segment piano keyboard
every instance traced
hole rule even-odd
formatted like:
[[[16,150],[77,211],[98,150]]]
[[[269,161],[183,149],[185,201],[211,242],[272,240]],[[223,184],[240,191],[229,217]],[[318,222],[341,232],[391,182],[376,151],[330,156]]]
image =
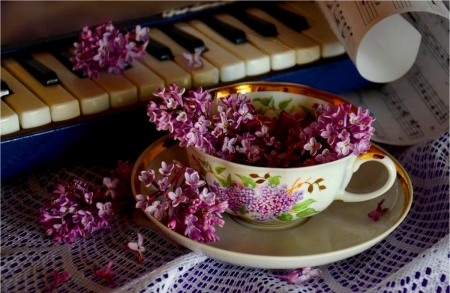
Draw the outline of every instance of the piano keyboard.
[[[59,58],[55,57],[54,52],[40,51],[29,54],[33,61],[41,64],[57,76],[56,84],[44,85],[16,58],[3,58],[2,63],[2,80],[12,89],[11,94],[2,97],[1,132],[2,137],[8,137],[19,131],[47,125],[52,122],[73,121],[79,116],[91,116],[132,105],[138,105],[153,98],[153,91],[173,83],[189,89],[198,87],[211,88],[221,85],[264,78],[268,75],[319,62],[328,58],[343,55],[345,51],[319,14],[311,17],[304,12],[302,20],[307,22],[301,30],[295,28],[274,12],[284,8],[294,12],[301,18],[303,4],[307,13],[314,9],[311,3],[306,4],[301,2],[272,4],[264,8],[247,7],[239,12],[220,12],[212,15],[179,21],[169,25],[151,26],[149,35],[159,47],[146,55],[142,61],[133,60],[129,67],[120,75],[102,72],[99,78],[81,78],[64,65]],[[184,54],[189,51],[193,55],[195,50],[203,50],[201,57],[203,67],[190,67]],[[177,31],[188,34],[187,38],[177,37]],[[172,59],[165,56],[168,49]],[[67,48],[73,53],[74,48]]]

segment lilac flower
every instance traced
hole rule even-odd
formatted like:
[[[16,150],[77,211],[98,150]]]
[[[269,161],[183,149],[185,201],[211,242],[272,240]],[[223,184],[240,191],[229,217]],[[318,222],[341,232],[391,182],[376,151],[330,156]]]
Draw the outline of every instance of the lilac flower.
[[[165,177],[160,180],[158,180],[157,185],[158,183],[158,188],[162,191],[164,191],[170,187],[171,185],[167,177]]]
[[[112,180],[110,179],[112,178],[106,177],[103,180],[103,184],[107,187],[106,196],[110,196],[114,199],[116,196],[116,190],[115,190],[119,182],[120,181],[116,178]]]
[[[135,38],[137,42],[147,42],[148,40],[149,28],[147,27],[142,27],[139,25],[137,25],[135,29]]]
[[[222,147],[222,152],[228,151],[229,152],[234,153],[235,151],[235,149],[233,145],[237,140],[236,138],[231,138],[225,137],[224,140]]]
[[[50,288],[49,287],[49,292],[52,292],[58,285],[67,281],[71,278],[70,277],[69,273],[66,272],[62,272],[60,275],[55,269],[53,272],[54,280]]]
[[[337,159],[337,155],[334,153],[333,153],[328,149],[324,149],[322,152],[315,157],[316,161],[323,163],[325,163],[333,161]]]
[[[130,63],[134,59],[141,60],[148,42],[148,28],[143,28],[139,25],[133,30],[124,34],[113,26],[111,22],[107,22],[96,27],[95,32],[92,32],[88,27],[84,27],[79,37],[78,42],[74,43],[75,49],[75,53],[71,60],[74,64],[73,70],[82,70],[90,78],[99,76],[99,72],[103,68],[109,72],[119,74],[124,70],[126,63]]]
[[[313,106],[311,113],[288,113],[284,110],[270,109],[275,112],[277,118],[267,117],[257,111],[248,97],[241,93],[225,96],[220,98],[221,103],[213,108],[214,98],[200,87],[196,90],[191,90],[186,93],[174,84],[155,93],[162,101],[158,104],[150,101],[147,110],[147,114],[159,130],[168,130],[170,137],[180,141],[180,147],[192,146],[206,153],[234,162],[257,166],[267,166],[284,168],[306,166],[330,162],[352,154],[358,155],[366,152],[370,147],[370,139],[374,132],[371,123],[375,120],[369,116],[369,112],[360,108],[356,110],[349,104],[343,104],[336,106],[329,104],[321,105],[317,104]]]
[[[190,168],[187,168],[185,173],[184,174],[186,182],[186,184],[190,186],[191,188],[191,189],[195,190],[200,187],[204,185],[205,185],[205,181],[201,180],[200,179],[199,175],[197,172]]]
[[[107,265],[104,269],[96,270],[94,273],[94,275],[100,278],[102,278],[108,281],[111,285],[115,285],[115,281],[113,280],[112,276],[115,275],[115,271],[112,271],[111,268],[113,264],[113,261],[109,261]]]
[[[253,119],[253,115],[251,114],[250,109],[248,104],[243,103],[242,105],[241,103],[239,110],[233,114],[233,118],[235,119],[235,122],[238,128],[241,122],[246,122]]]
[[[155,178],[155,174],[153,170],[149,170],[145,171],[141,171],[140,176],[138,176],[138,179],[143,182],[146,187],[149,187],[153,182]]]
[[[143,261],[143,257],[144,259],[143,253],[145,252],[145,248],[143,245],[143,238],[141,234],[137,232],[138,240],[137,242],[130,242],[127,244],[127,248],[133,251],[136,251],[138,255],[139,261],[141,264]]]
[[[368,216],[372,218],[373,221],[378,221],[381,215],[387,212],[388,210],[388,208],[382,208],[382,204],[384,203],[385,199],[383,199],[377,204],[377,208],[373,211],[368,214]]]
[[[187,52],[183,52],[183,56],[187,61],[187,66],[190,68],[199,69],[203,68],[203,63],[200,57],[200,56],[202,53],[202,51],[200,49],[193,54]]]
[[[161,201],[154,201],[151,205],[146,208],[145,211],[146,212],[153,215],[154,216],[156,220],[160,221],[162,218],[164,214],[164,210],[166,209],[166,205],[165,204],[160,202]]]
[[[109,218],[113,215],[112,202],[102,203],[106,195],[111,192],[111,188],[120,189],[126,188],[119,184],[118,179],[111,180],[108,176],[104,181],[104,185],[91,188],[87,182],[76,179],[68,183],[57,183],[55,191],[51,194],[59,196],[46,203],[40,210],[40,215],[39,222],[42,223],[47,235],[52,237],[54,241],[61,243],[73,243],[76,239],[109,226]],[[115,176],[129,177],[130,171],[128,166],[119,161],[119,167],[112,172]],[[129,189],[131,177],[124,181]]]
[[[111,202],[107,202],[104,204],[100,202],[97,202],[96,207],[99,209],[98,214],[101,219],[107,215],[112,215],[113,213],[112,206]]]
[[[80,220],[79,220],[84,227],[84,230],[88,233],[92,233],[95,229],[97,226],[96,222],[94,217],[90,211],[81,210],[77,212]],[[78,222],[79,221],[74,219],[74,221]]]
[[[167,165],[163,160],[161,167],[160,169],[159,167],[159,172],[164,176],[169,176],[171,173],[174,167],[174,165],[172,164]]]
[[[137,194],[136,197],[137,202],[136,204],[136,208],[146,208],[150,202],[153,198],[148,195]]]
[[[170,176],[172,184],[167,188],[158,185],[154,183],[151,185],[159,190],[161,196],[157,200],[154,196],[140,195],[135,197],[138,201],[137,207],[141,207],[147,205],[145,212],[151,214],[159,221],[163,221],[167,227],[196,241],[203,242],[213,242],[218,240],[214,227],[216,225],[223,225],[224,221],[220,218],[220,214],[224,212],[228,205],[227,203],[217,199],[214,193],[205,188],[200,192],[198,188],[206,184],[200,178],[198,172],[189,167],[185,167],[179,162],[174,162],[170,174],[165,174],[163,179],[156,179],[157,182],[166,179]],[[148,203],[145,202],[149,199]]]
[[[172,201],[172,206],[175,207],[180,203],[186,202],[188,198],[184,195],[182,189],[179,187],[178,186],[175,190],[175,192],[168,192],[168,196]]]
[[[315,156],[317,152],[322,146],[320,143],[319,144],[313,136],[312,138],[310,138],[309,142],[304,145],[304,149],[311,152],[309,153],[313,156]]]
[[[200,116],[198,120],[194,125],[194,127],[198,129],[201,133],[205,133],[206,132],[208,127],[211,125],[211,121],[207,120],[203,115],[201,116]]]
[[[305,282],[314,277],[316,277],[321,276],[322,272],[318,269],[312,269],[309,267],[305,267],[303,268],[297,269],[293,271],[286,275],[274,275],[274,276],[285,280],[292,284],[297,285],[301,284]]]

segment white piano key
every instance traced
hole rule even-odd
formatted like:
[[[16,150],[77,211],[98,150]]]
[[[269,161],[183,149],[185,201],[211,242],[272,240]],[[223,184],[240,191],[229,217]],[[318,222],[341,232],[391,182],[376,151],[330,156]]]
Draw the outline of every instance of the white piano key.
[[[143,64],[158,75],[164,80],[166,87],[172,84],[176,84],[181,87],[188,89],[190,89],[192,84],[192,78],[190,73],[183,69],[172,60],[165,60],[161,61],[151,55],[147,53],[143,57],[142,64]]]
[[[0,131],[0,135],[3,135],[15,132],[19,130],[20,130],[19,119],[18,115],[4,102],[2,100],[1,102],[0,111],[1,109],[0,118],[0,125],[1,123]]]
[[[198,31],[192,27],[185,23],[175,23],[174,26],[198,38],[202,39],[205,45],[208,49],[207,51],[202,53],[202,58],[203,57],[209,61],[219,69],[219,77],[222,82],[229,82],[238,80],[244,78],[246,74],[245,62],[223,48],[203,34]]]
[[[74,74],[71,70],[68,69],[53,56],[47,52],[39,52],[31,54],[33,57],[57,73],[61,85],[79,101],[81,112],[84,115],[94,114],[108,110],[110,106],[108,93],[106,92],[91,80],[88,78],[80,78]]]
[[[1,78],[7,83],[13,94],[3,97],[4,102],[18,115],[21,128],[26,129],[44,125],[51,122],[50,108],[46,105],[27,88],[3,67],[1,67]]]
[[[267,20],[276,26],[278,31],[277,39],[291,48],[295,49],[296,53],[296,62],[300,65],[309,63],[314,62],[320,59],[321,48],[319,44],[308,37],[297,32],[283,24],[275,18],[260,9],[256,8],[250,8],[245,11],[257,17]]]
[[[246,33],[248,41],[253,45],[262,51],[270,56],[271,60],[271,66],[272,70],[279,70],[286,69],[292,67],[296,65],[296,54],[295,50],[283,44],[275,38],[271,37],[264,37],[260,35],[232,16],[228,14],[219,14],[214,16],[225,22],[242,30]]]
[[[235,55],[246,62],[246,76],[254,76],[264,74],[270,72],[271,69],[270,58],[269,56],[251,44],[247,42],[248,43],[235,44],[224,37],[211,28],[200,20],[192,20],[187,23],[196,29],[207,36],[222,47]]]
[[[111,108],[117,108],[132,104],[138,102],[138,94],[136,86],[123,76],[102,71],[98,78],[93,78],[92,80],[109,94]]]
[[[48,106],[50,110],[52,121],[56,122],[58,121],[62,121],[77,117],[80,115],[80,109],[78,100],[76,99],[59,84],[45,86],[36,79],[23,67],[15,60],[11,58],[2,59],[2,66],[6,69],[24,85]]]
[[[192,87],[196,88],[201,86],[202,87],[209,87],[218,84],[219,80],[219,72],[218,68],[213,65],[208,61],[202,57],[203,64],[203,68],[190,68],[188,65],[188,61],[183,57],[183,53],[188,51],[183,48],[157,28],[150,28],[149,36],[163,43],[170,48],[174,56],[174,60],[178,65],[191,74],[192,78]]]
[[[91,79],[95,83],[108,93],[110,101],[110,108],[117,108],[133,104],[138,101],[138,91],[135,85],[126,78],[120,74],[109,73],[105,70],[106,71],[100,71],[99,77]],[[71,47],[67,49],[73,53],[74,53],[76,48]]]
[[[313,17],[306,11],[310,11],[307,5],[302,1],[291,1],[293,2],[279,3],[282,8],[288,9],[306,18],[308,23],[310,27],[302,32],[304,34],[316,41],[321,45],[321,56],[324,58],[333,57],[341,55],[345,53],[345,49],[329,26],[326,25],[326,21],[323,17],[321,13]],[[324,20],[317,20],[321,18]]]
[[[133,60],[130,64],[131,68],[124,70],[122,74],[137,87],[138,93],[138,97],[140,101],[146,101],[154,98],[155,96],[152,94],[159,88],[163,88],[165,84],[163,79],[149,69],[144,65],[137,60]]]

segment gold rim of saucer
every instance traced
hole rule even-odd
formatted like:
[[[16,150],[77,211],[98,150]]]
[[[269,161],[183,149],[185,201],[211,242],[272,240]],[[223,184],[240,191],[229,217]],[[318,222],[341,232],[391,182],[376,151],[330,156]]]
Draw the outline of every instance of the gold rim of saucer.
[[[293,269],[298,267],[323,265],[350,257],[369,249],[392,233],[404,220],[412,204],[413,192],[411,181],[407,173],[394,157],[377,145],[372,144],[372,151],[391,157],[396,165],[398,181],[395,186],[402,192],[398,195],[402,202],[402,206],[398,206],[398,212],[392,220],[383,226],[382,230],[371,236],[356,243],[344,246],[328,251],[310,252],[304,251],[305,246],[299,246],[293,242],[289,246],[294,245],[288,249],[295,251],[287,253],[284,249],[267,250],[267,245],[255,247],[256,243],[240,243],[239,233],[245,233],[258,234],[251,236],[250,240],[259,243],[260,233],[269,233],[262,237],[273,234],[276,239],[272,245],[277,245],[281,238],[301,236],[296,232],[300,228],[303,232],[309,225],[308,229],[317,232],[313,219],[298,227],[279,231],[263,231],[248,228],[233,221],[229,215],[224,216],[226,223],[222,230],[219,241],[215,243],[200,243],[186,237],[171,230],[148,214],[145,214],[162,232],[180,244],[195,252],[200,253],[219,261],[223,261],[231,264],[257,268],[276,269]],[[153,160],[162,160],[161,156],[167,156],[167,159],[174,159],[176,155],[181,156],[176,148],[177,142],[165,135],[147,147],[136,161],[132,171],[132,189],[134,196],[141,192],[141,184],[137,177],[141,170],[146,170]],[[369,226],[379,225],[383,221],[373,222],[368,221]],[[244,250],[251,245],[252,252]],[[284,236],[284,232],[290,234]],[[239,242],[234,245],[235,240]],[[342,245],[337,243],[333,244]]]

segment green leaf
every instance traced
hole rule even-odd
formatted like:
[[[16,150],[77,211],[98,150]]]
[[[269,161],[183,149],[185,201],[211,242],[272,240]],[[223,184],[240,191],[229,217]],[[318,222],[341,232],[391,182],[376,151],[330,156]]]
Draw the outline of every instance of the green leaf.
[[[256,98],[252,100],[255,101],[259,102],[265,106],[268,106],[273,99],[272,97],[267,97],[269,98]]]
[[[300,211],[305,209],[310,205],[315,202],[317,202],[313,199],[309,199],[307,200],[306,200],[302,202],[295,205],[292,209],[297,212],[301,212]]]
[[[268,180],[269,184],[273,185],[277,185],[281,183],[280,182],[279,178],[281,178],[281,176],[271,176],[273,177],[269,177]]]
[[[246,207],[247,206],[243,205],[239,207],[238,212],[241,214],[245,214],[246,212]]]
[[[227,179],[226,183],[227,181],[227,186],[231,187],[232,185],[233,187],[233,183],[231,178],[231,174],[228,174]]]
[[[255,181],[251,178],[244,176],[236,174],[234,174],[240,178],[246,187],[251,187],[255,188],[256,186],[256,185]]]
[[[292,214],[282,214],[278,216],[277,219],[281,220],[282,221],[291,221],[293,218]]]
[[[295,215],[298,217],[302,217],[311,215],[316,213],[318,212],[314,209],[312,208],[308,208],[304,210],[303,210]]]
[[[224,179],[220,177],[216,176],[215,177],[218,181],[221,186],[222,187],[226,187],[230,186],[230,184],[229,186],[227,180]]]
[[[283,110],[284,109],[291,103],[292,99],[292,98],[288,100],[284,100],[279,103],[279,109]]]
[[[215,171],[219,174],[223,173],[226,169],[225,167],[221,167],[219,166],[215,168]]]

